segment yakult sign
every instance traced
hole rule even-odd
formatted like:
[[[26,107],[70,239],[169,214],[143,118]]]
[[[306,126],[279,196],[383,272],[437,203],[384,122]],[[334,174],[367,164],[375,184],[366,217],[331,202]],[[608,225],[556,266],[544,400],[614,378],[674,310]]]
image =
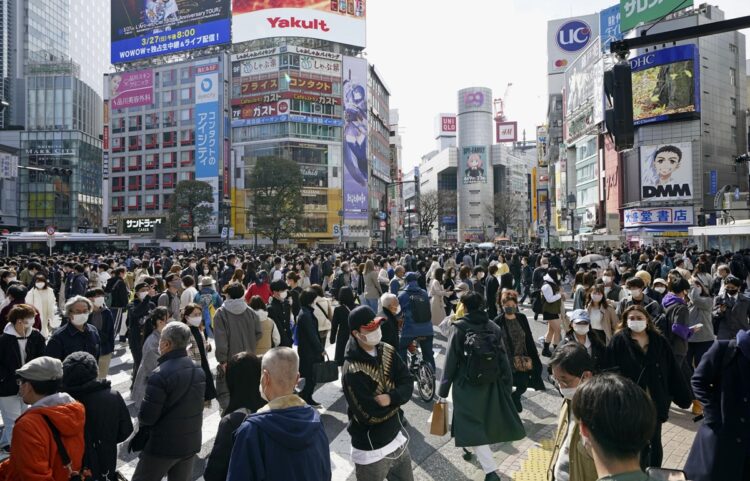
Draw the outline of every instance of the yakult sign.
[[[597,14],[548,21],[548,74],[564,73],[566,69],[599,34],[599,19]]]

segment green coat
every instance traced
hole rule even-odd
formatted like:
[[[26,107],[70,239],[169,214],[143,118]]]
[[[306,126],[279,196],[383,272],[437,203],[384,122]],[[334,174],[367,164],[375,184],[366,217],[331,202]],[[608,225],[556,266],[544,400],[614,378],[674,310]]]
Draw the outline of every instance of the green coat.
[[[462,318],[476,330],[490,330],[495,332],[500,342],[500,349],[507,355],[500,356],[500,375],[494,383],[482,385],[472,385],[466,381],[466,359],[463,352],[465,336],[461,329],[453,329],[449,342],[442,379],[439,388],[439,396],[446,399],[453,385],[453,408],[452,433],[457,447],[481,446],[522,439],[526,435],[525,430],[511,398],[512,386],[512,373],[509,360],[502,339],[502,331],[498,326],[489,320],[485,312],[472,312]]]

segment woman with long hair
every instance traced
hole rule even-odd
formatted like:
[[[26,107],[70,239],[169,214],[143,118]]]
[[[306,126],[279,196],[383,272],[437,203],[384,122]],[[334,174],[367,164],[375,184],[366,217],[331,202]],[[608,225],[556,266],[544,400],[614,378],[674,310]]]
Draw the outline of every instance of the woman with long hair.
[[[339,366],[343,365],[346,344],[351,336],[348,321],[349,314],[356,306],[354,294],[351,288],[345,286],[340,289],[338,298],[339,304],[334,310],[331,324],[330,343],[336,345],[335,354],[335,360]]]
[[[142,349],[142,356],[140,364],[136,374],[131,393],[131,400],[134,401],[136,412],[139,410],[146,393],[147,380],[157,366],[160,355],[158,350],[161,332],[166,325],[170,315],[168,309],[160,306],[153,310],[144,327],[144,341]]]
[[[455,291],[456,287],[455,277],[456,273],[454,267],[448,267],[450,268],[445,268],[445,272],[443,276],[443,289],[451,293],[450,295],[444,298],[444,308],[446,315],[450,315],[453,311],[454,303],[457,299]]]
[[[547,331],[545,335],[542,353],[542,356],[551,357],[551,351],[550,346],[552,346],[552,351],[558,345],[561,339],[561,316],[563,309],[564,295],[560,287],[560,280],[557,268],[550,268],[543,279],[544,282],[541,288],[542,300],[542,312],[543,318],[547,323]]]
[[[45,275],[41,274],[36,274],[34,278],[34,283],[32,287],[28,292],[25,299],[26,303],[36,308],[41,320],[41,327],[40,331],[45,338],[48,338],[53,328],[52,324],[55,319],[55,314],[56,304],[54,292],[52,288],[49,284]]]
[[[378,278],[378,272],[375,268],[375,264],[372,259],[368,259],[364,265],[364,272],[363,276],[364,282],[364,300],[365,304],[372,308],[373,311],[377,312],[379,299],[382,294],[381,287]]]
[[[591,333],[599,338],[603,344],[607,344],[612,337],[619,322],[617,318],[616,311],[611,302],[606,298],[605,291],[603,284],[596,284],[590,287],[585,297],[585,309],[589,316]]]
[[[182,322],[188,326],[192,335],[192,340],[187,349],[189,357],[197,364],[199,364],[204,372],[206,381],[204,401],[209,405],[211,400],[216,399],[216,391],[213,376],[208,362],[207,353],[211,351],[211,345],[207,341],[203,331],[203,325],[202,306],[191,302],[184,310],[182,316]]]
[[[445,311],[445,299],[449,297],[453,294],[453,290],[448,290],[443,287],[444,270],[441,268],[437,268],[433,273],[429,286],[428,293],[430,301],[431,318],[433,325],[439,325],[446,316]]]
[[[297,318],[297,331],[300,376],[305,379],[304,389],[298,394],[305,402],[314,407],[321,406],[312,397],[316,383],[313,367],[315,363],[322,362],[325,354],[325,348],[319,333],[318,321],[314,314],[314,309],[318,309],[314,305],[320,293],[312,287],[303,291],[300,297],[301,310]]]

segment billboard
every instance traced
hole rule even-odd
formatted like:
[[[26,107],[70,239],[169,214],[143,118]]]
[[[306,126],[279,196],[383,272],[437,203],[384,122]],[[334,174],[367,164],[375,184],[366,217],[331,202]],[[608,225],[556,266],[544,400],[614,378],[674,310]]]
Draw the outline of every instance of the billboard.
[[[658,225],[663,226],[690,226],[694,224],[694,208],[691,206],[682,206],[678,207],[668,207],[650,208],[642,209],[638,208],[634,209],[626,209],[624,212],[624,227],[637,227]]]
[[[311,55],[299,55],[299,67],[301,72],[325,76],[335,77],[340,78],[342,73],[342,66],[340,61],[316,57]]]
[[[281,37],[301,37],[318,39],[361,47],[366,47],[366,0],[266,0],[262,1],[252,0],[232,0],[232,17],[233,43],[237,43],[266,38]]]
[[[496,143],[517,142],[517,122],[496,122]]]
[[[490,89],[484,88],[467,88],[459,91],[458,96],[459,110],[459,114],[470,112],[492,112],[492,94]]]
[[[658,20],[676,11],[692,7],[694,1],[690,0],[661,0],[655,1],[633,0],[620,0],[621,28],[624,33],[638,25]]]
[[[548,65],[548,74],[559,74],[564,73],[566,69],[599,34],[599,14],[592,14],[584,16],[553,20],[548,22],[547,31],[548,43],[547,47]]]
[[[123,233],[126,234],[149,233],[153,233],[157,225],[165,224],[165,217],[144,217],[142,218],[133,218],[123,219]]]
[[[492,167],[488,163],[488,148],[485,146],[467,146],[460,148],[461,154],[459,172],[462,176],[464,185],[468,184],[487,183],[487,169]]]
[[[537,126],[536,131],[536,141],[537,159],[537,163],[539,167],[548,167],[547,156],[547,139],[548,133],[546,124],[541,126]]]
[[[668,201],[692,199],[693,181],[692,146],[689,142],[640,147],[641,171],[641,200],[657,201],[664,200]]]
[[[700,111],[700,73],[698,48],[692,44],[657,50],[631,59],[633,107],[634,124],[638,125],[676,119],[697,118]]]
[[[271,56],[252,58],[234,63],[238,66],[239,76],[245,77],[249,76],[260,75],[277,72],[279,71],[279,59],[278,55],[273,55]]]
[[[600,35],[602,52],[609,53],[611,41],[618,41],[623,39],[623,35],[620,26],[620,21],[621,17],[619,4],[618,4],[601,11],[599,15],[600,19]]]
[[[599,39],[595,39],[570,66],[565,72],[564,76],[565,92],[565,136],[567,141],[572,141],[584,134],[591,128],[604,120],[604,104],[603,83],[604,67]]]
[[[368,215],[368,169],[367,146],[368,126],[367,93],[368,64],[366,59],[350,57],[345,57],[343,63],[343,71],[344,125],[344,138],[343,149],[344,177],[343,181],[344,199],[344,214],[346,219],[366,219]]]
[[[455,115],[451,114],[440,114],[438,118],[438,128],[439,136],[455,136],[457,131],[457,119]]]
[[[154,84],[154,75],[151,69],[142,70],[129,72],[115,73],[109,75],[109,97],[112,109],[121,109],[131,107],[135,107],[153,104]]]
[[[230,0],[196,0],[192,1],[172,0],[111,0],[111,63],[116,64],[157,56],[230,43],[231,39]]]
[[[220,151],[223,147],[220,136],[221,114],[219,98],[221,86],[219,71],[220,67],[218,63],[210,63],[196,66],[195,87],[195,179],[207,183],[212,186],[214,198],[211,220],[207,230],[214,232],[218,229],[219,197],[219,182],[220,172],[219,167]]]

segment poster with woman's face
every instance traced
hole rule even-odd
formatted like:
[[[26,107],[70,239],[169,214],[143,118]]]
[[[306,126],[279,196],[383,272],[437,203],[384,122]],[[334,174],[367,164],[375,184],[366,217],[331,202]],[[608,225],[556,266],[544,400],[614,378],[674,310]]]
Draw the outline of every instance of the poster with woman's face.
[[[692,147],[690,142],[650,146],[644,146],[640,148],[641,167],[641,196],[643,200],[663,200],[692,199],[693,182],[692,161]]]

